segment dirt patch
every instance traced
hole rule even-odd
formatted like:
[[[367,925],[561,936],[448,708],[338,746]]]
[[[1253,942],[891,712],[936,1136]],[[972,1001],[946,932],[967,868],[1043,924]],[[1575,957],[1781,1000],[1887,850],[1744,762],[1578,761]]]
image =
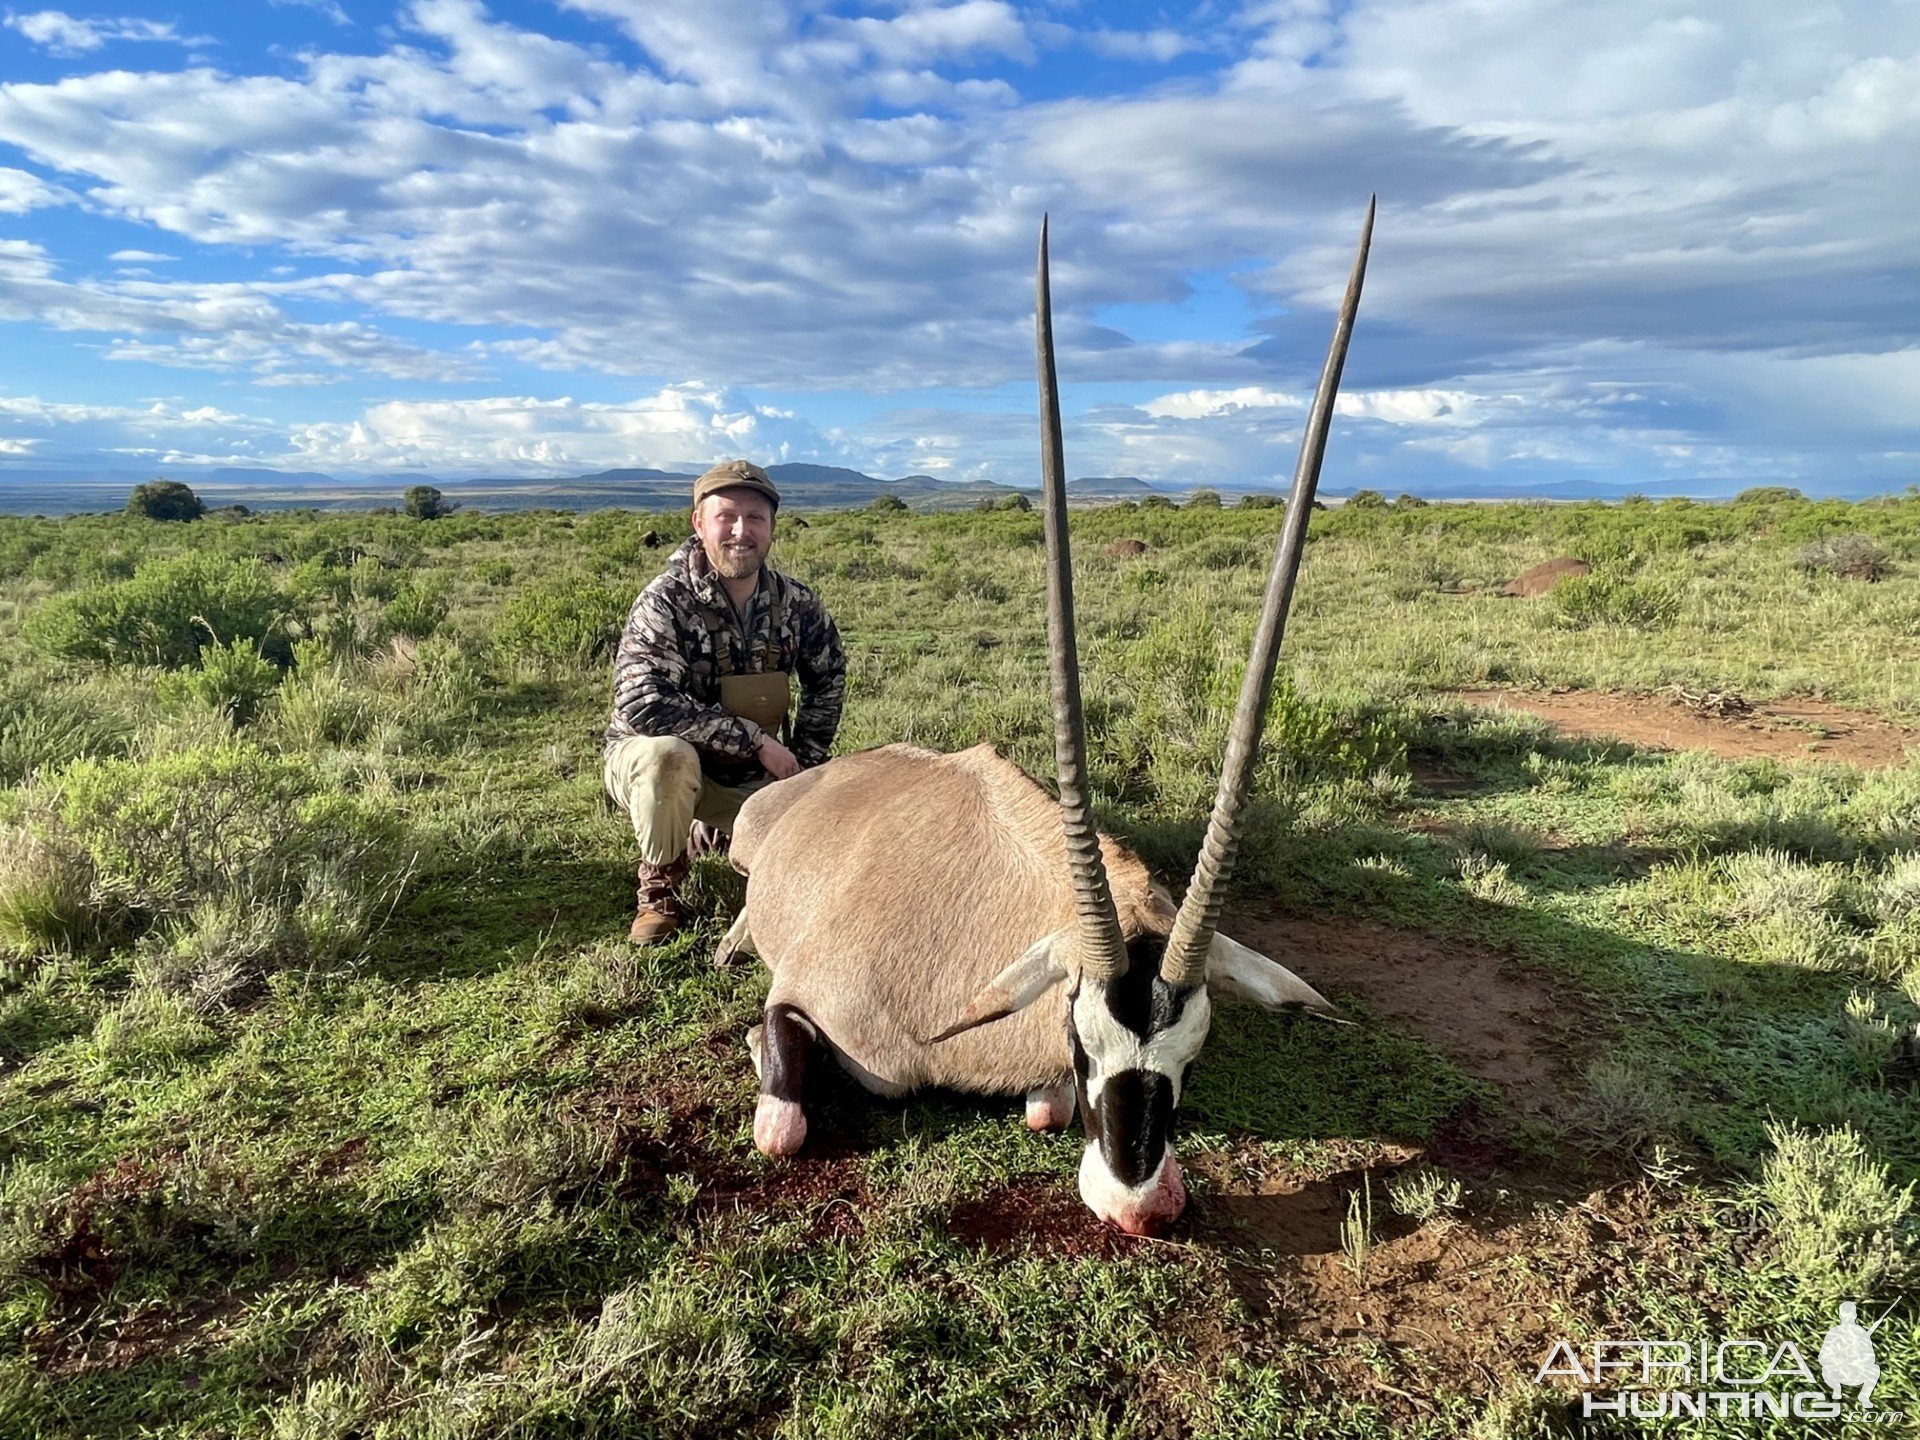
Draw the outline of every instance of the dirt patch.
[[[1243,943],[1281,961],[1324,992],[1357,994],[1374,1013],[1430,1041],[1470,1074],[1495,1084],[1515,1110],[1536,1114],[1549,1111],[1578,1091],[1572,1060],[1581,1047],[1584,1026],[1577,998],[1491,949],[1467,940],[1399,929],[1357,918],[1290,917],[1235,920],[1227,928]]]
[[[1618,739],[1634,745],[1661,750],[1703,750],[1729,758],[1820,759],[1848,763],[1867,769],[1896,768],[1906,763],[1909,751],[1920,744],[1920,733],[1869,712],[1847,709],[1811,699],[1791,699],[1750,705],[1744,711],[1716,695],[1712,705],[1694,706],[1672,694],[1637,695],[1588,691],[1543,692],[1494,689],[1450,692],[1450,698],[1477,705],[1523,711],[1545,720],[1565,735]]]
[[[1039,1253],[1070,1256],[1094,1255],[1112,1257],[1164,1242],[1133,1238],[1095,1217],[1069,1185],[1052,1178],[1037,1178],[1004,1184],[955,1207],[948,1220],[948,1229],[959,1238],[994,1251],[1031,1250]]]
[[[1483,779],[1454,772],[1430,756],[1415,753],[1409,755],[1410,776],[1417,793],[1424,798],[1450,799],[1483,793],[1494,787]]]
[[[1686,1248],[1698,1239],[1670,1212],[1663,1216],[1645,1186],[1630,1186],[1554,1204],[1413,1224],[1395,1217],[1399,1230],[1377,1225],[1374,1247],[1359,1271],[1339,1248],[1272,1265],[1235,1267],[1236,1289],[1261,1319],[1260,1333],[1308,1341],[1316,1358],[1306,1381],[1347,1398],[1365,1394],[1389,1411],[1412,1416],[1434,1407],[1426,1397],[1476,1376],[1493,1392],[1530,1377],[1554,1343],[1582,1322],[1601,1323],[1615,1299],[1632,1293],[1636,1272],[1685,1268]],[[1376,1222],[1384,1208],[1375,1185]]]

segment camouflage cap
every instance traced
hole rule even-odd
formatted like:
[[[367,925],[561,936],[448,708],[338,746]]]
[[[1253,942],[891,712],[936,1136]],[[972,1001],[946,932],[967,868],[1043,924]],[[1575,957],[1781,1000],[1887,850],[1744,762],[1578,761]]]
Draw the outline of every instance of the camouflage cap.
[[[751,490],[764,495],[777,508],[781,497],[764,469],[745,460],[736,459],[718,464],[695,480],[693,491],[693,503],[696,509],[705,498],[722,490],[738,488]]]

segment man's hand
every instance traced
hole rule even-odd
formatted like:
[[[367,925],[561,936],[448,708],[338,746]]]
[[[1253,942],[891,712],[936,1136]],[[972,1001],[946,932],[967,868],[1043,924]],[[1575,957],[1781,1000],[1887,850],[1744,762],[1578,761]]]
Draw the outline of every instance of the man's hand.
[[[792,752],[769,732],[762,731],[756,742],[756,756],[762,765],[775,780],[783,780],[799,773],[802,767]]]

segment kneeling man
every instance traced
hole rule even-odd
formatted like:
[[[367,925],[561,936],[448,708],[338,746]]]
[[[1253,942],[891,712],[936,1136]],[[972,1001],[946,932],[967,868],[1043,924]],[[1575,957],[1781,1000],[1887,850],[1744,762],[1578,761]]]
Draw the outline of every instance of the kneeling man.
[[[827,759],[843,709],[845,660],[836,626],[813,590],[767,565],[779,502],[777,491],[762,468],[738,459],[714,467],[694,483],[691,538],[672,556],[667,569],[641,592],[630,613],[615,659],[612,713],[604,748],[604,782],[608,795],[631,819],[640,849],[638,905],[630,936],[636,943],[651,944],[672,934],[682,920],[676,894],[689,868],[689,839],[697,836],[703,848],[728,833],[748,793]]]

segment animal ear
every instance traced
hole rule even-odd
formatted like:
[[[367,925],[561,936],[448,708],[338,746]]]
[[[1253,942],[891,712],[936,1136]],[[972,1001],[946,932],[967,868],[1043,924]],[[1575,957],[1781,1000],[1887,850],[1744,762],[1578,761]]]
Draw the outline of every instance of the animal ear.
[[[1272,1010],[1301,1009],[1343,1023],[1350,1023],[1312,987],[1281,965],[1216,931],[1210,946],[1207,976],[1208,991],[1214,996],[1251,1002]]]
[[[1050,988],[1064,979],[1069,972],[1053,958],[1057,951],[1063,950],[1071,932],[1062,930],[1044,937],[998,974],[972,998],[958,1021],[932,1037],[927,1043],[938,1043],[977,1027],[1008,1016],[1030,1005]]]

